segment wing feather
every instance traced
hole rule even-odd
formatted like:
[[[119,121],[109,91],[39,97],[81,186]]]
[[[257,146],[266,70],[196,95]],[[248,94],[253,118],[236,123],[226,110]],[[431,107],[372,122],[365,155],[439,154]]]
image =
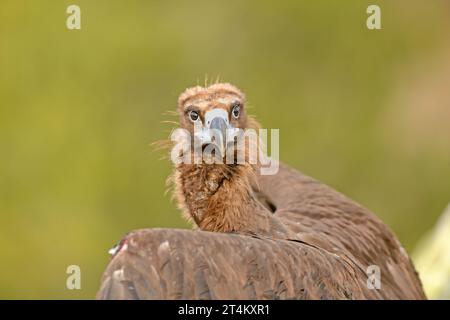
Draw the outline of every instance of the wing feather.
[[[111,260],[103,276],[101,288],[97,295],[97,299],[300,299],[311,298],[334,299],[378,299],[383,297],[376,291],[367,289],[365,285],[367,277],[358,267],[336,255],[306,243],[260,238],[255,236],[172,229],[147,229],[134,231],[126,236],[121,247]]]

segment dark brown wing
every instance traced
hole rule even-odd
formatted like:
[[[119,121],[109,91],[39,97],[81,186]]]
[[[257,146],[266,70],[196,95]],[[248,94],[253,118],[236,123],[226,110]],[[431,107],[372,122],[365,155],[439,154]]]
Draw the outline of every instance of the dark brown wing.
[[[366,289],[367,276],[351,261],[305,243],[283,240],[264,239],[245,235],[171,229],[147,229],[133,232],[127,235],[122,241],[118,251],[112,259],[103,275],[101,288],[97,295],[97,299],[279,299],[381,299],[379,291]]]
[[[394,235],[375,215],[348,198],[329,187],[281,163],[279,172],[275,175],[259,176],[257,190],[266,197],[265,201],[275,210],[275,214],[289,229],[297,234],[299,238],[307,242],[339,255],[349,257],[365,271],[371,264],[380,267],[382,288],[379,293],[386,299],[421,299],[425,297],[419,278],[406,252]]]

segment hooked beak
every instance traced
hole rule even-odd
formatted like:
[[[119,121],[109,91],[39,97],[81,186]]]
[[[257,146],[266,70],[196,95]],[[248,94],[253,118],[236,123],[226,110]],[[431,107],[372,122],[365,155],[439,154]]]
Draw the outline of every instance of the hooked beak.
[[[212,144],[216,147],[222,156],[225,156],[225,152],[227,143],[227,134],[234,134],[235,128],[230,125],[228,118],[228,114],[225,110],[221,109],[213,109],[205,114],[204,124],[198,131],[195,135],[199,138],[202,145],[202,147],[207,145]]]
[[[211,123],[209,127],[210,130],[216,130],[212,132],[211,139],[214,144],[221,146],[226,144],[227,130],[227,124],[225,120],[221,117],[216,117],[211,120]],[[216,141],[219,140],[221,141]]]

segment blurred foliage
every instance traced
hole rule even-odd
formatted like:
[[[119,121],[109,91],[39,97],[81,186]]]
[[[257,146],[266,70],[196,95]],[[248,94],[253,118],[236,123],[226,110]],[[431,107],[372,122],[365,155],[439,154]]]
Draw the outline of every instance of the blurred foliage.
[[[167,137],[171,127],[160,122],[168,119],[162,112],[175,109],[178,94],[187,87],[217,76],[240,87],[247,95],[252,111],[266,128],[280,128],[282,160],[348,195],[376,213],[393,229],[407,249],[411,250],[422,233],[432,226],[450,197],[450,173],[449,78],[441,67],[450,63],[450,3],[445,0],[432,1],[324,1],[117,1],[105,0],[49,1],[1,0],[0,7],[0,236],[1,249],[0,298],[93,298],[108,260],[107,250],[129,230],[148,227],[188,227],[168,196],[164,196],[166,177],[170,174],[171,164],[150,148],[149,143]],[[369,31],[366,27],[366,7],[374,2],[382,8],[382,31]],[[66,30],[66,7],[74,2],[82,8],[82,30]],[[66,290],[66,269],[69,264],[78,264],[82,271],[82,290]]]
[[[450,253],[449,246],[450,224],[450,204],[431,231],[426,234],[417,246],[414,252],[413,258],[420,273],[423,284],[429,299],[443,299],[450,300]]]

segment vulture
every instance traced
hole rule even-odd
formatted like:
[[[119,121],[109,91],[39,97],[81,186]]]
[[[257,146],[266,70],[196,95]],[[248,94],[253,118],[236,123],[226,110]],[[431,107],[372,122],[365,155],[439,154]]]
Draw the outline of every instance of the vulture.
[[[196,152],[213,146],[211,157],[205,157],[197,161],[177,161],[170,179],[174,188],[173,195],[183,213],[194,224],[194,230],[153,228],[133,231],[126,235],[112,251],[112,257],[103,275],[96,299],[426,299],[419,277],[408,254],[391,231],[371,212],[335,190],[281,163],[277,174],[263,175],[259,171],[260,163],[252,164],[246,151],[243,161],[210,161],[224,158],[229,148],[235,147],[236,139],[228,137],[228,131],[260,128],[259,124],[247,113],[244,93],[228,82],[188,88],[179,96],[177,111],[180,128],[190,134],[178,156],[192,160]],[[212,131],[221,133],[216,140]]]

